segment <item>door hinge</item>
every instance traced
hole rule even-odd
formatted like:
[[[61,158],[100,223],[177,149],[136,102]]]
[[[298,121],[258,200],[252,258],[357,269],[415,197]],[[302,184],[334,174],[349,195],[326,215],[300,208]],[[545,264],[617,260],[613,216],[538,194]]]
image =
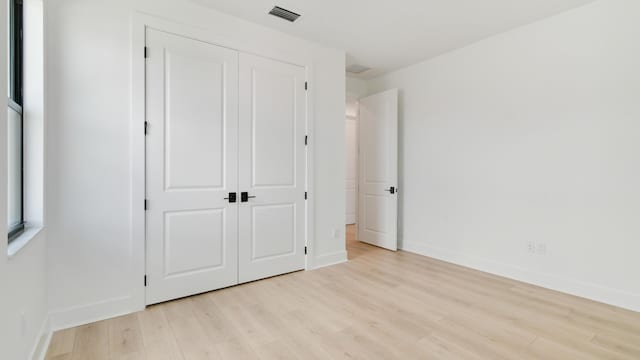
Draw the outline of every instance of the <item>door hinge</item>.
[[[148,210],[148,201],[146,198],[144,201],[144,209],[145,211]]]
[[[145,60],[147,58],[149,58],[148,48],[146,45],[144,48],[144,56]]]
[[[305,191],[304,198],[306,201],[308,198],[308,192]]]
[[[308,82],[305,82],[305,90],[308,90]]]
[[[147,284],[147,275],[144,275],[144,285],[146,288]]]
[[[308,135],[305,135],[304,143],[306,147],[308,144]]]
[[[147,135],[148,133],[148,123],[146,120],[144,123],[144,134]]]
[[[305,256],[307,253],[307,246],[305,246],[304,250]]]

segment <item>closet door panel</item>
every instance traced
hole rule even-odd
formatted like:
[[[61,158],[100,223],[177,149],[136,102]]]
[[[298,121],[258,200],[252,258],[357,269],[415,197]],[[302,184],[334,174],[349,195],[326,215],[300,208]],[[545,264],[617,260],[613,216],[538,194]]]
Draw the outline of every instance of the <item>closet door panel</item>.
[[[305,198],[306,151],[304,142],[306,127],[305,68],[253,55],[240,53],[240,133],[239,140],[240,148],[239,190],[248,194],[247,201],[240,204],[239,251],[239,282],[245,282],[303,269],[305,265]]]
[[[225,199],[230,192],[237,192],[238,156],[238,52],[206,43],[154,30],[147,30],[148,55],[146,77],[148,134],[146,138],[147,158],[146,180],[148,205],[147,218],[147,303],[151,304],[238,284],[237,250],[238,246],[238,205]]]

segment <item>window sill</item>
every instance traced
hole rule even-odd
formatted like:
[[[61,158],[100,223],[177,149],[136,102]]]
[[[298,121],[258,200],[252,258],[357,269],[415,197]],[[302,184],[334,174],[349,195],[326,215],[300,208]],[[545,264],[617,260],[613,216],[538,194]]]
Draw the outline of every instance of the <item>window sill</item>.
[[[43,226],[39,226],[29,227],[27,226],[22,234],[12,241],[8,246],[7,254],[9,259],[13,258],[15,256],[24,248],[28,245],[31,240],[38,236],[39,233],[43,230]]]

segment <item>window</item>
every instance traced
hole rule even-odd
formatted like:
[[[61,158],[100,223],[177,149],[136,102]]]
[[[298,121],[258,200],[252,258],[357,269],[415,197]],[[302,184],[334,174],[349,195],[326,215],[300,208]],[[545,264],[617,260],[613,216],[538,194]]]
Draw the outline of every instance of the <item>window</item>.
[[[10,27],[9,40],[9,75],[8,140],[8,234],[9,243],[24,231],[24,217],[23,204],[24,200],[23,185],[23,113],[22,109],[23,103],[23,36],[23,21],[22,0],[10,0],[9,23]]]

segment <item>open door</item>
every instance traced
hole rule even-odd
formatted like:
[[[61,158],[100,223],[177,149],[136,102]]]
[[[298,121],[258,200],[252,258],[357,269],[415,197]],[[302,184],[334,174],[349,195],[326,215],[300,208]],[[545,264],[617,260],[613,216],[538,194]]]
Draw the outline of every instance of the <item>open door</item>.
[[[360,99],[360,120],[359,165],[360,169],[359,188],[358,240],[391,250],[397,250],[397,172],[397,159],[398,93],[397,88]]]

